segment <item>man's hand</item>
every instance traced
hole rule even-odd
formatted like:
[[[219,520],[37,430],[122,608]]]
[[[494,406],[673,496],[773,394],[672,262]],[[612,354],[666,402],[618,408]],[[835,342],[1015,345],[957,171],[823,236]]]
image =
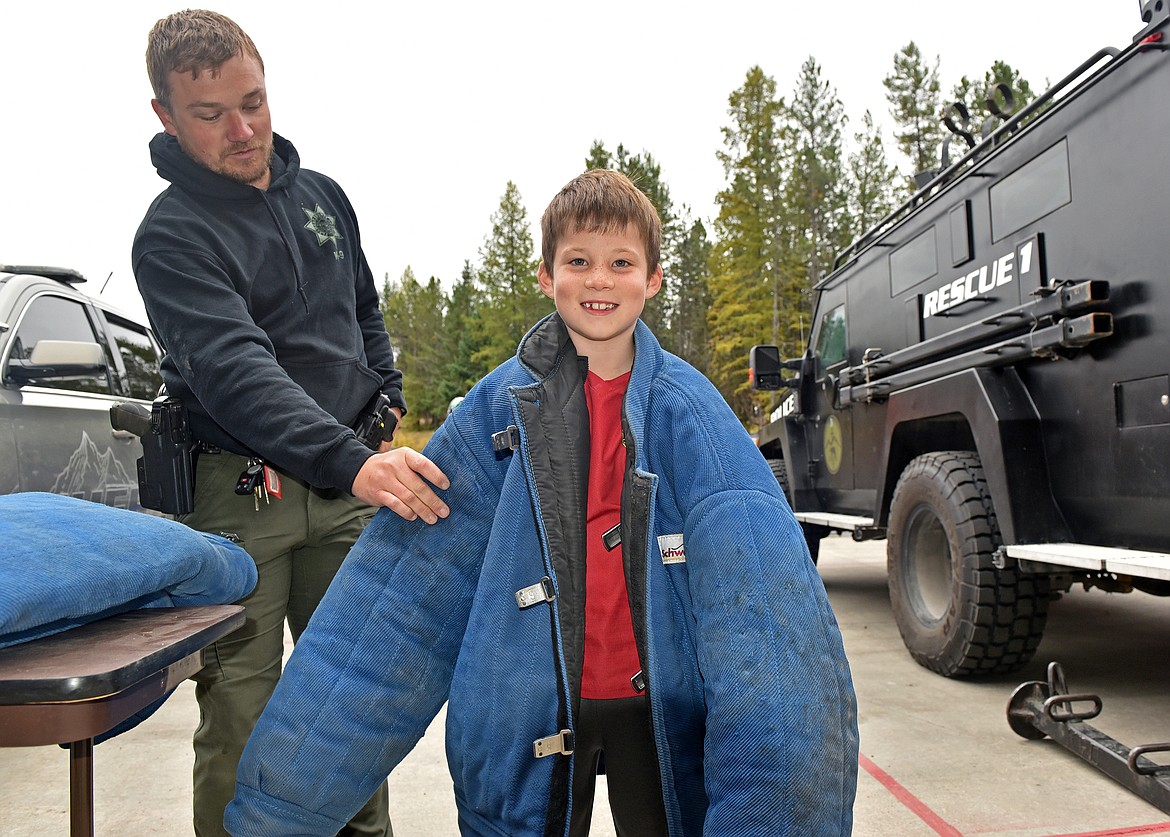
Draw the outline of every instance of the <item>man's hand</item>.
[[[420,453],[410,448],[399,448],[372,455],[359,471],[351,489],[353,495],[370,505],[387,507],[408,521],[420,517],[430,525],[449,515],[450,509],[435,493],[427,481],[445,491],[451,485],[445,474],[432,462]]]

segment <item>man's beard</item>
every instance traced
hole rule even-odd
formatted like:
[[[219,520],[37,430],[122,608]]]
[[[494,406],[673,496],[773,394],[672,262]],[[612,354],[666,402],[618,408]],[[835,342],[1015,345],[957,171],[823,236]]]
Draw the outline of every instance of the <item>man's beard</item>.
[[[254,185],[263,179],[270,169],[273,150],[272,141],[234,146],[225,153],[217,160],[210,162],[201,159],[186,146],[181,137],[179,137],[180,146],[187,154],[210,170],[227,178],[244,185]],[[230,163],[230,154],[251,148],[262,151],[256,162],[244,167]]]

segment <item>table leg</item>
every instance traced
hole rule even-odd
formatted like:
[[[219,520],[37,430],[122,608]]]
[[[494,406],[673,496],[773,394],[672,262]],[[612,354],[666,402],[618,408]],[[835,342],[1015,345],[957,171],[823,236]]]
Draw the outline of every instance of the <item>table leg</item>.
[[[70,837],[94,837],[93,744],[93,738],[70,743]]]

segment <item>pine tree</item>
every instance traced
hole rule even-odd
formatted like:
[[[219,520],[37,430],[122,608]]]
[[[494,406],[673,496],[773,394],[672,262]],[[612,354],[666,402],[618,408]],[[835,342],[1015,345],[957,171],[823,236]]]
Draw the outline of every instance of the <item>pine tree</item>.
[[[849,214],[852,227],[851,239],[861,236],[875,224],[897,208],[897,172],[887,161],[880,129],[874,123],[871,113],[867,110],[863,117],[863,131],[854,135],[856,150],[849,156],[848,163],[850,187],[849,202]]]
[[[911,40],[894,58],[894,70],[883,81],[896,126],[895,135],[899,148],[908,159],[915,175],[936,170],[942,138],[938,58],[933,67],[927,66],[917,45]]]
[[[618,149],[621,169],[648,198],[658,211],[662,227],[660,258],[664,271],[663,283],[659,293],[647,301],[641,317],[666,347],[672,345],[671,318],[675,292],[672,260],[679,236],[678,221],[675,214],[669,188],[662,178],[660,165],[648,151],[628,157],[623,147],[619,144]]]
[[[712,249],[703,223],[697,220],[689,224],[686,234],[679,241],[672,263],[672,271],[677,294],[674,308],[673,329],[673,352],[703,372],[707,372],[710,363],[709,334],[707,319],[711,304],[711,294],[708,286],[709,264]]]
[[[542,317],[552,310],[552,302],[540,291],[536,276],[538,262],[527,216],[518,188],[509,180],[498,209],[491,217],[492,229],[480,250],[481,265],[477,275],[477,286],[481,295],[480,316],[474,321],[477,346],[472,357],[474,366],[481,369],[491,369],[514,354],[520,339]]]
[[[1011,89],[1014,99],[1013,111],[1017,112],[1037,97],[1030,84],[1020,73],[1005,62],[997,60],[985,74],[984,78],[985,88],[989,90],[996,84],[1002,83]]]
[[[781,343],[780,317],[782,280],[791,273],[790,251],[791,231],[787,227],[783,191],[784,102],[777,96],[775,82],[757,66],[749,70],[743,86],[729,96],[730,127],[723,127],[724,149],[718,153],[728,183],[717,196],[716,240],[711,250],[709,285],[712,305],[708,319],[710,338],[710,363],[707,373],[741,418],[751,415],[753,400],[746,371],[749,348],[755,343]]]
[[[601,140],[595,140],[585,161],[585,171],[597,169],[610,169],[613,156],[606,149]]]
[[[389,273],[385,273],[384,279],[379,298],[379,308],[383,315],[384,319],[388,316],[387,309],[395,292],[397,285],[389,279]]]
[[[960,123],[959,127],[968,134],[966,146],[971,147],[986,137],[1035,98],[1029,82],[1004,61],[996,60],[978,82],[964,75],[952,90],[954,103],[949,114],[952,123]],[[966,122],[962,122],[963,112],[957,109],[960,104],[965,108]],[[951,152],[953,161],[962,155]]]
[[[799,274],[787,277],[786,312],[789,319],[788,332],[800,333],[800,315],[807,317],[811,308],[811,289],[831,268],[835,255],[848,244],[850,224],[846,216],[848,197],[846,185],[842,128],[846,122],[843,107],[834,90],[821,76],[821,69],[811,55],[802,66],[799,78],[788,109],[791,170],[788,177],[786,202],[790,212],[788,224],[795,232],[792,245],[803,268]]]
[[[401,293],[401,281],[393,282],[386,273],[380,297],[380,308],[393,350],[394,360],[397,366],[402,354],[402,341],[409,327],[406,321],[405,299]],[[408,265],[403,275],[403,280],[409,277],[413,282],[414,276],[412,269]]]
[[[465,261],[460,277],[447,298],[443,329],[447,354],[442,369],[442,375],[437,387],[439,400],[448,404],[452,398],[463,395],[490,369],[476,365],[473,359],[477,349],[474,324],[479,317],[479,298],[474,271],[469,261]]]
[[[441,283],[432,276],[425,286],[419,283],[409,265],[398,282],[392,283],[387,280],[383,287],[383,317],[395,351],[395,362],[403,377],[403,392],[409,410],[403,425],[413,428],[427,428],[435,426],[445,413],[446,402],[439,397],[434,382],[440,375],[443,364],[444,346],[435,336],[444,334],[443,320],[445,303]]]

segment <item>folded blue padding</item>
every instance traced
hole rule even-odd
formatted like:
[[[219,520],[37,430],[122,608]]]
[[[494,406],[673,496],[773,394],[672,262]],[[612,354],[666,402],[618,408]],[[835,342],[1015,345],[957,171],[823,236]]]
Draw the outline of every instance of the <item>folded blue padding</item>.
[[[257,578],[254,560],[239,546],[223,537],[197,532],[176,521],[60,495],[32,492],[0,496],[0,648],[35,639],[119,613],[146,607],[229,604],[242,598],[252,591]]]

